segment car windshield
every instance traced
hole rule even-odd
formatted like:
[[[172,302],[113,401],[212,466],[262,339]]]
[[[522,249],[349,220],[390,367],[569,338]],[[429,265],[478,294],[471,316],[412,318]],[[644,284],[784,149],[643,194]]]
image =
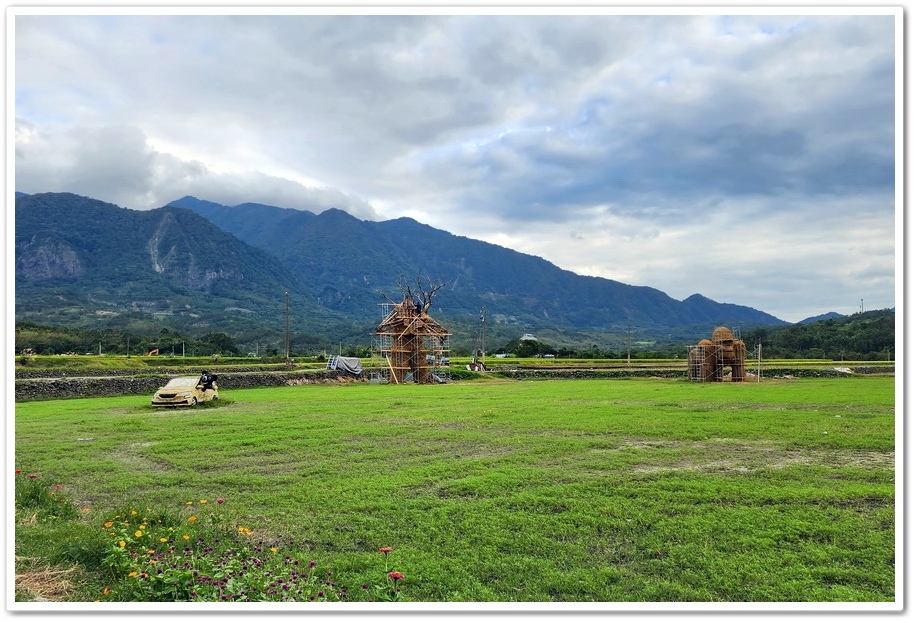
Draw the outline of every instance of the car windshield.
[[[179,377],[170,380],[165,386],[169,388],[182,387],[192,387],[196,386],[199,380],[199,377]]]

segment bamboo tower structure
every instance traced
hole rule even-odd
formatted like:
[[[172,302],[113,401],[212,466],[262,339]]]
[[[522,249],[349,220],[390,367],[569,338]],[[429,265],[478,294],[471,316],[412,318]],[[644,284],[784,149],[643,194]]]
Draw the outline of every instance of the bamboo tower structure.
[[[400,303],[389,305],[390,309],[376,328],[375,334],[378,351],[386,363],[388,381],[398,384],[413,382],[420,383],[445,382],[448,374],[441,368],[447,364],[450,333],[427,313],[429,305],[416,301],[408,294]]]
[[[735,338],[731,330],[725,327],[717,327],[712,334],[712,339],[704,339],[699,341],[697,345],[690,348],[688,355],[688,373],[690,380],[704,382],[721,382],[725,380],[725,368],[730,368],[730,381],[735,382],[744,382],[746,375],[745,369],[746,345],[742,340]]]

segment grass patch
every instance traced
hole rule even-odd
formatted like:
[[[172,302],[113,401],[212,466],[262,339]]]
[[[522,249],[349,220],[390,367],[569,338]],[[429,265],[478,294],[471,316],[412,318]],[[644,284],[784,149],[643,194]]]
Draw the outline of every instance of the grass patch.
[[[736,384],[693,384],[681,380],[547,381],[405,386],[346,384],[239,390],[220,388],[227,399],[207,409],[152,410],[145,396],[18,403],[16,407],[16,465],[27,473],[51,474],[79,514],[53,522],[21,522],[17,506],[17,555],[28,561],[22,572],[79,565],[75,600],[193,600],[189,594],[128,591],[128,573],[150,570],[103,562],[116,538],[103,525],[133,508],[181,532],[191,513],[209,520],[190,538],[233,543],[225,548],[252,555],[258,541],[279,543],[278,573],[287,556],[333,573],[337,598],[360,600],[396,597],[413,601],[590,602],[887,602],[895,600],[894,378],[813,379]],[[404,578],[387,578],[392,561]],[[62,526],[59,538],[48,534],[51,525]]]

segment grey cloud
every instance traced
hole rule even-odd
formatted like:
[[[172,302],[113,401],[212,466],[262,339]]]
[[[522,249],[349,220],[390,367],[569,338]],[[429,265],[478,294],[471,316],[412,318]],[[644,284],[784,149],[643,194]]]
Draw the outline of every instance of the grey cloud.
[[[18,16],[16,22],[17,189],[29,192],[58,189],[90,194],[122,205],[153,207],[187,193],[229,205],[250,201],[314,210],[338,206],[362,218],[381,218],[372,205],[385,206],[385,219],[408,214],[458,234],[499,237],[507,232],[577,231],[587,241],[599,222],[642,244],[670,242],[714,217],[731,226],[750,227],[795,246],[814,242],[791,239],[785,232],[826,221],[836,227],[868,230],[867,239],[884,237],[894,191],[894,68],[892,17],[827,15],[711,16],[152,16]],[[838,197],[853,211],[872,201],[884,221],[858,224],[836,217]],[[623,247],[606,265],[622,263]],[[586,261],[563,255],[566,266]],[[640,257],[631,266],[653,266]],[[845,258],[828,261],[836,271]],[[678,273],[674,285],[692,277]]]

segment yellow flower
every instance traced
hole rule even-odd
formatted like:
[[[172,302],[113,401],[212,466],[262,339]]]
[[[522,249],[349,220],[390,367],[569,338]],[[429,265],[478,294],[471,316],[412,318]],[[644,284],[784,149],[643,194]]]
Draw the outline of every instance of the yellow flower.
[[[122,548],[126,546],[126,542],[122,540],[120,541],[119,542],[119,546]]]
[[[136,516],[138,513],[139,512],[135,510],[131,510],[130,514],[133,516]]]
[[[197,520],[197,517],[193,515],[188,517],[188,521],[190,521],[192,522]]]
[[[207,502],[207,500],[205,499],[201,499],[200,502],[202,504],[206,504]]]
[[[188,539],[189,541],[190,537],[189,535],[183,535],[183,537],[182,538],[187,541]]]
[[[270,551],[275,553],[277,550],[277,548],[276,547],[272,547],[271,546]]]
[[[146,524],[140,524],[139,527],[139,529],[144,530],[148,527],[147,526]]]
[[[128,577],[136,577],[138,573],[136,572],[138,571],[131,571],[128,575]]]
[[[188,501],[187,500],[186,505],[191,506],[189,505],[193,505],[193,502],[192,501]]]
[[[165,543],[169,540],[168,539],[164,537],[160,537],[159,541],[163,543]]]
[[[143,536],[143,532],[141,530],[137,530],[134,534],[134,536],[138,538]]]
[[[239,534],[248,535],[252,534],[252,530],[249,528],[243,526],[239,526],[238,529]]]
[[[90,508],[88,507],[83,507],[82,510],[83,513],[87,513],[90,512]]]
[[[103,589],[103,593],[104,595],[108,595],[111,591],[112,590],[108,587],[106,587]]]

